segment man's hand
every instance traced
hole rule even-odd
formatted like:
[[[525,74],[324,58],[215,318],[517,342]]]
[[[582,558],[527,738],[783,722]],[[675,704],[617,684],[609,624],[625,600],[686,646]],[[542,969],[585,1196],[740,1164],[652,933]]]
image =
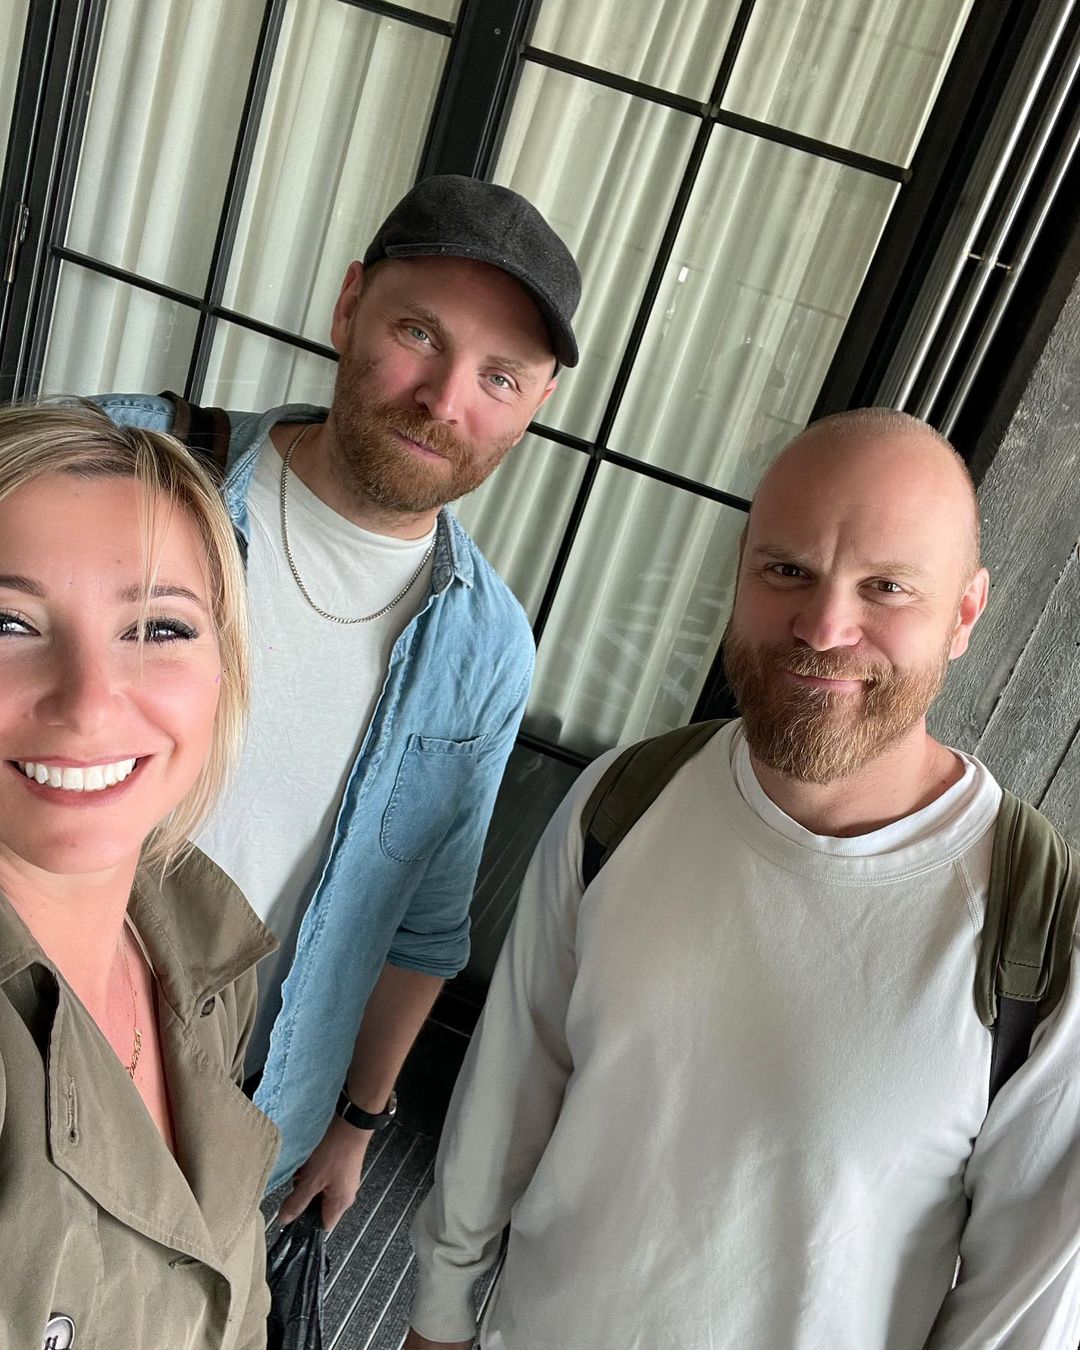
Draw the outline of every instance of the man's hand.
[[[401,1350],[472,1350],[474,1339],[449,1343],[432,1341],[422,1336],[411,1327]]]
[[[317,1194],[322,1194],[322,1220],[327,1231],[332,1230],[355,1199],[359,1187],[366,1151],[372,1135],[372,1131],[360,1130],[334,1115],[323,1139],[306,1162],[296,1173],[292,1190],[281,1207],[277,1220],[283,1226],[298,1217]]]

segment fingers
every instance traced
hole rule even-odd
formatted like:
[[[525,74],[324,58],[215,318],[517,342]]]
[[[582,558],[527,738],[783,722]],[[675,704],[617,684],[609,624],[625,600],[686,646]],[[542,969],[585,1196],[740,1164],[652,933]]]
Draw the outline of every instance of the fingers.
[[[285,1226],[304,1212],[317,1194],[322,1194],[321,1212],[323,1227],[329,1232],[336,1226],[355,1199],[356,1191],[344,1191],[331,1182],[321,1187],[316,1179],[307,1179],[302,1172],[297,1174],[293,1189],[284,1201],[277,1217],[278,1225]]]
[[[332,1230],[355,1199],[358,1191],[369,1136],[336,1118],[331,1123],[327,1133],[307,1161],[296,1173],[293,1188],[283,1204],[277,1220],[283,1225],[289,1223],[301,1214],[316,1196],[322,1195],[322,1221],[327,1231]]]
[[[307,1180],[302,1169],[294,1179],[293,1189],[283,1203],[277,1217],[278,1224],[284,1226],[296,1219],[306,1208],[318,1191],[317,1182]]]
[[[328,1187],[323,1191],[322,1212],[323,1224],[328,1233],[334,1228],[355,1200],[356,1192],[354,1189],[349,1195],[344,1195],[333,1187]]]

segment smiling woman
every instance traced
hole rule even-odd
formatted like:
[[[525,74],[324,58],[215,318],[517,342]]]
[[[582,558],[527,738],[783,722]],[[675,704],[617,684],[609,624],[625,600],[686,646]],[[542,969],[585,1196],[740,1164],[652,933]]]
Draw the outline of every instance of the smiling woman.
[[[77,1344],[83,1339],[134,1347],[255,1347],[265,1341],[264,1243],[258,1204],[277,1145],[276,1132],[237,1088],[255,1004],[254,963],[275,944],[227,878],[185,841],[214,802],[238,749],[249,692],[243,571],[228,519],[212,484],[185,449],[165,435],[117,428],[93,406],[60,404],[0,410],[0,1232],[20,1235],[18,1254],[0,1273],[0,1305],[12,1344]]]

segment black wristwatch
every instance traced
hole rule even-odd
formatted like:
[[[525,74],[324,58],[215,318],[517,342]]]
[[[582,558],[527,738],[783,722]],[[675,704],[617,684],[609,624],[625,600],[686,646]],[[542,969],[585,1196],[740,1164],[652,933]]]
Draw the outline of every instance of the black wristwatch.
[[[381,1113],[374,1114],[364,1110],[352,1102],[344,1086],[339,1095],[335,1109],[336,1114],[352,1126],[363,1130],[378,1131],[386,1127],[394,1119],[397,1108],[397,1099],[396,1092],[392,1091],[385,1107]]]

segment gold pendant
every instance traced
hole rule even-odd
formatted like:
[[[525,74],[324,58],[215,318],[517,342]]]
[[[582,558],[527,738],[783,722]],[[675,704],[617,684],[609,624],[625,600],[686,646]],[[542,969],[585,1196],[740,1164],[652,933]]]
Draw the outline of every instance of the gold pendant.
[[[140,1029],[136,1026],[134,1029],[134,1041],[132,1058],[128,1068],[129,1075],[134,1080],[141,1052],[141,1048],[142,1038]]]

